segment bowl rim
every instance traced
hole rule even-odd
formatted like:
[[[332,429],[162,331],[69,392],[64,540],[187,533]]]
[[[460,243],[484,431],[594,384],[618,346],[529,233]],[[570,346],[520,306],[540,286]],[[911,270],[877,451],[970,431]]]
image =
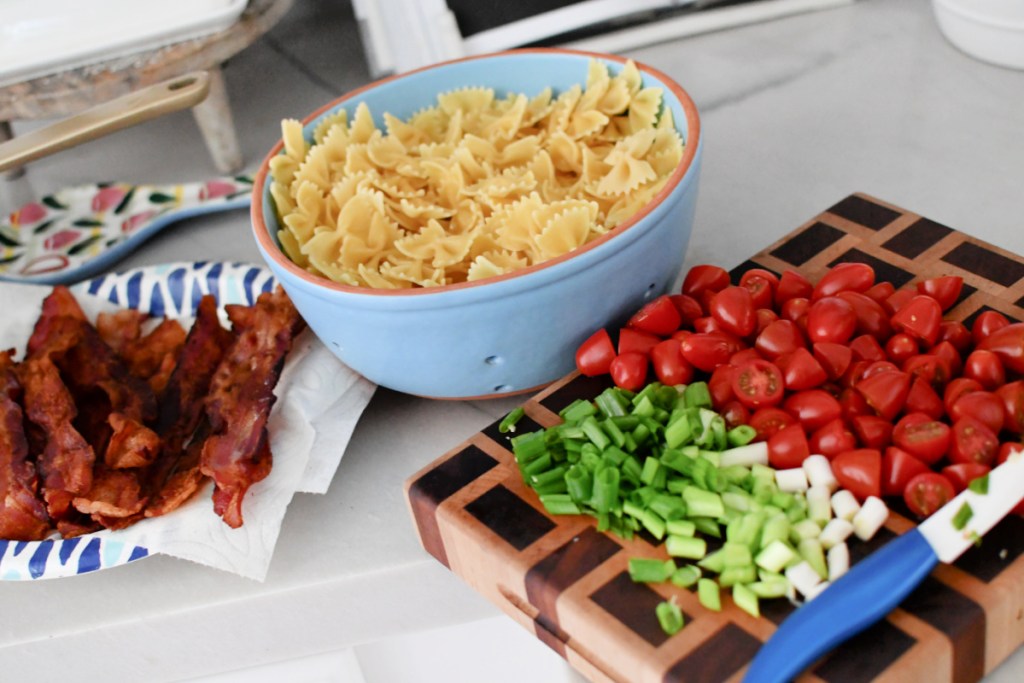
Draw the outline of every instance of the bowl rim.
[[[611,230],[571,251],[549,260],[497,276],[439,286],[391,289],[351,286],[312,274],[294,263],[272,239],[264,216],[263,203],[270,162],[283,149],[283,140],[278,140],[262,161],[254,178],[253,195],[250,213],[252,230],[263,254],[272,261],[269,265],[281,268],[308,285],[342,293],[370,296],[398,297],[439,295],[454,291],[481,287],[526,276],[550,268],[595,249],[627,231],[664,203],[691,169],[701,141],[700,119],[695,103],[681,86],[663,72],[639,61],[633,60],[638,70],[659,79],[676,97],[684,111],[687,127],[683,157],[662,189],[638,212]],[[419,73],[469,61],[492,59],[497,57],[534,54],[550,54],[592,58],[625,64],[629,59],[618,55],[562,48],[545,48],[537,47],[507,50],[449,60],[379,79],[348,92],[317,109],[302,120],[303,128],[328,111],[359,95],[391,81],[399,80]]]

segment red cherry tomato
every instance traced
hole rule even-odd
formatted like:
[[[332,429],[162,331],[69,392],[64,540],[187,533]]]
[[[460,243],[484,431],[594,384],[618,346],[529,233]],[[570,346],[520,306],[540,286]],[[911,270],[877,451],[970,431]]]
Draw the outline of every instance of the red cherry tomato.
[[[911,512],[919,518],[924,519],[946,504],[956,495],[951,482],[941,474],[933,472],[925,472],[917,475],[910,479],[905,488],[903,494],[904,500]]]
[[[748,280],[755,277],[761,278],[769,283],[773,290],[779,285],[780,277],[771,271],[763,268],[750,268],[741,275],[739,285],[745,285]]]
[[[701,293],[706,291],[717,292],[730,285],[730,278],[727,271],[720,267],[706,264],[692,267],[685,277],[681,289],[681,293],[691,296],[699,301]]]
[[[769,280],[759,275],[752,275],[750,270],[741,277],[740,286],[749,291],[755,308],[769,308],[773,305],[774,299],[773,286]]]
[[[906,306],[915,295],[915,291],[908,289],[903,289],[894,291],[882,304],[886,310],[894,314]]]
[[[901,496],[910,479],[919,474],[931,471],[928,465],[902,449],[891,445],[884,452],[882,462],[882,493],[886,496]]]
[[[651,349],[650,356],[655,374],[659,381],[666,385],[671,386],[682,384],[688,384],[694,380],[694,368],[682,357],[680,341],[673,339],[668,339],[661,342]]]
[[[919,377],[930,383],[934,387],[938,389],[945,387],[951,376],[951,371],[948,364],[942,359],[932,354],[918,354],[905,361],[902,366],[902,370],[913,377]]]
[[[979,391],[983,391],[983,387],[976,380],[960,377],[950,381],[945,388],[943,395],[943,401],[946,412],[949,413],[954,403],[962,396],[968,393]]]
[[[923,413],[936,420],[942,418],[946,412],[942,399],[931,385],[919,377],[914,377],[905,402],[905,412],[914,412]]]
[[[981,349],[976,349],[964,361],[962,376],[977,380],[986,390],[993,391],[1006,383],[1006,373],[998,356],[992,351]]]
[[[850,291],[839,292],[836,296],[849,303],[855,314],[857,322],[856,333],[870,335],[876,339],[882,341],[886,340],[891,334],[891,326],[888,312],[876,301],[862,293]]]
[[[940,330],[937,343],[948,341],[960,352],[965,351],[974,342],[971,333],[961,321],[944,321],[940,324]]]
[[[699,302],[691,296],[682,294],[674,294],[669,297],[675,306],[680,315],[681,320],[680,327],[688,327],[692,326],[694,320],[703,316],[704,314]]]
[[[747,408],[735,400],[731,400],[720,406],[718,410],[720,414],[726,422],[727,427],[731,429],[737,426],[748,424],[750,417],[750,413]]]
[[[737,399],[748,408],[754,409],[777,404],[783,397],[783,380],[782,375],[778,367],[769,361],[758,359],[746,361],[736,368],[732,378],[732,389]]]
[[[944,311],[952,307],[956,302],[961,292],[963,284],[963,278],[959,276],[942,276],[924,280],[917,283],[917,289],[920,294],[928,295],[935,299]]]
[[[791,353],[797,349],[805,346],[804,337],[795,323],[789,320],[781,319],[768,325],[755,339],[754,346],[766,359],[773,360],[784,354]]]
[[[996,394],[985,391],[975,391],[963,395],[954,402],[949,411],[950,420],[956,421],[966,416],[970,416],[984,424],[991,431],[996,435],[1002,429],[1005,419],[1005,413],[1002,399]]]
[[[694,331],[699,333],[718,332],[727,332],[717,320],[710,315],[699,317],[693,321],[693,325]]]
[[[830,380],[836,380],[842,377],[850,365],[853,357],[852,352],[848,346],[841,344],[826,342],[822,342],[813,344],[813,353],[815,357],[821,364]]]
[[[957,463],[942,468],[941,472],[950,482],[953,486],[956,493],[961,493],[975,479],[979,478],[987,474],[992,470],[989,466],[978,463]]]
[[[958,350],[948,341],[939,341],[928,353],[937,357],[948,369],[950,379],[951,378],[959,375],[963,368],[963,361]]]
[[[1013,323],[990,333],[977,345],[978,349],[991,351],[997,355],[1006,369],[1018,373],[1024,373],[1024,323]]]
[[[781,356],[777,361],[778,365],[782,369],[785,388],[792,391],[801,391],[820,386],[828,379],[826,372],[816,358],[805,347],[801,347],[786,356],[784,363]]]
[[[682,319],[677,307],[667,295],[662,295],[643,305],[627,322],[627,327],[659,336],[666,336],[677,330],[680,326]]]
[[[634,352],[628,352],[617,355],[611,362],[610,371],[612,379],[616,386],[631,391],[639,391],[646,383],[648,364],[648,357],[642,353]]]
[[[973,462],[989,465],[995,460],[999,447],[998,437],[984,424],[971,416],[965,416],[954,422],[952,440],[948,455],[950,461],[954,463]]]
[[[908,373],[890,370],[886,370],[862,379],[854,386],[862,394],[869,405],[882,417],[889,421],[893,420],[903,407],[910,388],[911,377]]]
[[[891,361],[898,365],[902,365],[907,359],[919,353],[919,347],[917,341],[912,337],[904,333],[900,333],[891,336],[886,343],[885,349],[887,355]]]
[[[736,400],[735,394],[732,388],[732,377],[736,367],[727,363],[718,366],[712,373],[708,381],[708,386],[711,396],[713,405],[718,409],[730,402]]]
[[[742,348],[742,344],[735,337],[721,332],[713,332],[709,333],[693,333],[681,341],[681,350],[685,359],[696,368],[706,372],[711,372],[719,365],[726,364],[734,353]]]
[[[748,423],[758,434],[758,440],[766,441],[783,428],[797,424],[796,418],[778,407],[764,407],[753,412]]]
[[[845,388],[840,392],[839,399],[843,416],[848,422],[857,416],[868,415],[874,416],[874,412],[860,393],[852,388]]]
[[[808,440],[810,452],[824,455],[830,459],[842,452],[855,449],[857,445],[856,437],[841,417],[827,423],[811,434]]]
[[[634,352],[648,355],[653,347],[662,341],[661,338],[655,335],[626,327],[620,329],[618,341],[618,354]]]
[[[863,293],[883,306],[884,306],[886,300],[895,293],[895,288],[893,284],[886,281],[877,283]]]
[[[880,360],[878,361],[856,361],[854,362],[868,363],[861,372],[860,379],[864,379],[883,372],[897,372],[901,369],[886,360]]]
[[[993,333],[1005,327],[1009,326],[1010,322],[1006,316],[999,312],[994,310],[985,310],[976,317],[972,327],[972,338],[975,344],[979,344],[985,339]]]
[[[774,310],[767,308],[760,308],[756,310],[757,322],[755,334],[758,335],[764,331],[770,324],[779,320],[779,316]]]
[[[892,436],[893,444],[905,450],[927,464],[931,465],[935,463],[945,455],[950,444],[951,430],[947,424],[933,419],[924,413],[910,413],[899,420],[894,428]]]
[[[867,264],[850,262],[851,263],[840,263],[831,268],[818,282],[814,288],[811,300],[819,300],[825,297],[833,296],[840,292],[845,291],[865,292],[874,285],[875,275],[873,268]]]
[[[789,299],[798,298],[810,299],[813,292],[813,286],[809,280],[801,274],[792,270],[787,270],[782,273],[775,292],[775,304],[779,307]]]
[[[862,448],[846,451],[837,455],[831,461],[833,472],[840,487],[848,490],[862,502],[870,496],[881,497],[882,454],[878,449],[870,448]]]
[[[808,309],[807,332],[808,339],[813,343],[827,342],[840,343],[845,343],[851,338],[856,328],[857,320],[852,307],[845,300],[832,296],[817,299]]]
[[[876,338],[868,334],[864,334],[852,340],[849,344],[854,358],[859,360],[876,361],[886,361],[888,357]]]
[[[808,433],[813,432],[841,416],[842,410],[839,401],[829,393],[819,389],[812,389],[791,394],[783,403],[783,409],[794,415]]]
[[[795,297],[785,301],[781,306],[779,313],[781,318],[795,322],[806,316],[810,307],[810,300],[800,297]]]
[[[749,290],[741,286],[729,286],[718,292],[712,297],[709,312],[725,331],[742,338],[752,334],[756,328],[756,309],[753,298]]]
[[[790,425],[779,430],[768,439],[768,454],[769,464],[775,469],[787,469],[799,467],[810,454],[805,431],[800,425]]]
[[[875,415],[854,415],[850,420],[851,425],[861,445],[868,448],[883,449],[891,444],[891,440],[893,429],[893,424],[891,420]]]
[[[904,332],[924,342],[928,346],[935,345],[939,331],[939,326],[942,320],[942,310],[937,301],[929,296],[918,295],[912,297],[905,305],[894,313],[891,320],[894,329]]]
[[[996,395],[1002,400],[1004,409],[1004,422],[1003,427],[1006,431],[1018,434],[1024,433],[1024,381],[1018,380],[1004,385],[995,390]]]
[[[861,360],[854,360],[850,365],[843,377],[839,380],[844,387],[851,387],[856,385],[860,380],[864,378],[866,372],[873,363]]]
[[[611,363],[616,353],[610,337],[606,329],[600,328],[579,346],[575,355],[576,365],[581,374],[591,377],[609,373]]]

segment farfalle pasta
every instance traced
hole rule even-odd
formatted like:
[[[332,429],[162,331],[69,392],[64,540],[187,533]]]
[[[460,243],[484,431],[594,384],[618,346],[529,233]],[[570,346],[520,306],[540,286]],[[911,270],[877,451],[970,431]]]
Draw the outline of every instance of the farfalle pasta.
[[[499,276],[566,254],[627,220],[653,199],[682,160],[684,145],[668,109],[662,109],[662,89],[643,86],[641,74],[631,60],[614,77],[602,62],[590,61],[585,86],[576,85],[556,95],[549,87],[532,97],[519,93],[500,97],[493,89],[470,87],[440,94],[436,104],[403,120],[383,112],[384,130],[378,129],[366,104],[360,104],[353,113],[339,110],[318,121],[308,143],[300,122],[289,119],[282,122],[283,152],[270,162],[271,194],[280,219],[279,242],[290,259],[310,272],[347,285],[387,289],[438,286]]]

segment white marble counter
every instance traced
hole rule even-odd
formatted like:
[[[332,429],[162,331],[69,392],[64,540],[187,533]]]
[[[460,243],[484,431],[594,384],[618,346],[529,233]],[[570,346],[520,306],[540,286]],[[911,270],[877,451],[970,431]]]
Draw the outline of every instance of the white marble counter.
[[[629,55],[667,72],[688,89],[700,108],[706,145],[697,217],[686,263],[712,262],[732,266],[853,191],[863,191],[1018,253],[1024,249],[1024,73],[979,64],[944,42],[924,0],[861,0],[851,6],[635,50]],[[290,507],[267,581],[258,583],[173,559],[153,557],[119,568],[67,580],[0,584],[0,669],[3,680],[169,681],[304,656],[427,628],[482,618],[497,612],[429,556],[417,545],[401,484],[412,473],[507,411],[517,400],[475,403],[433,402],[380,390],[364,414],[328,495],[299,495]],[[264,40],[226,68],[243,148],[254,165],[271,144],[282,116],[300,116],[367,78],[348,9],[302,4]],[[182,113],[41,162],[31,169],[32,183],[43,191],[88,180],[115,179],[164,182],[214,175],[190,120]],[[127,260],[123,266],[203,258],[259,261],[244,212],[199,219],[170,229]],[[1024,679],[1024,654],[1018,652],[991,680]]]

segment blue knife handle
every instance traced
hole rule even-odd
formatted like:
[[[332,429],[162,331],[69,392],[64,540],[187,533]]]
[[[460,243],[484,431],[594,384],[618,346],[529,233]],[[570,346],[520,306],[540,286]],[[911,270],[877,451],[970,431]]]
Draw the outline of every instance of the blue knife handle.
[[[938,563],[938,559],[930,545],[915,528],[892,540],[858,563],[815,598],[799,608],[785,620],[754,658],[744,678],[744,683],[779,683],[792,680],[824,654],[885,616],[916,588]]]

